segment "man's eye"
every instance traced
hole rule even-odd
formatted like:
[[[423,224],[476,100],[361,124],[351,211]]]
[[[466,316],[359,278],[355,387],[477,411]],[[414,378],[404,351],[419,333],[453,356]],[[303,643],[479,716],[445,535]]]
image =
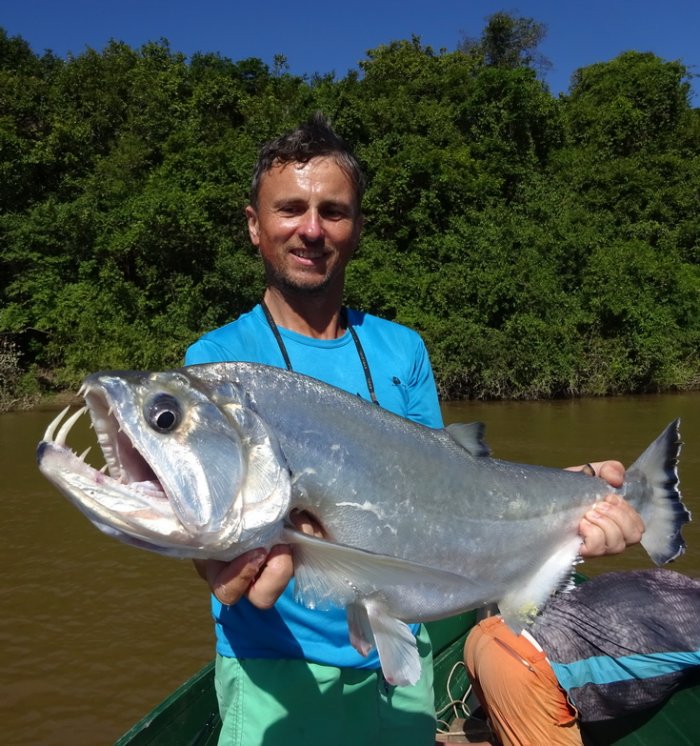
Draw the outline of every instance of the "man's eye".
[[[300,206],[290,205],[285,205],[278,208],[279,214],[290,217],[293,216],[297,216],[304,213],[304,208]]]
[[[343,219],[347,217],[347,213],[343,210],[339,208],[330,208],[323,211],[323,217],[330,220],[339,220]]]

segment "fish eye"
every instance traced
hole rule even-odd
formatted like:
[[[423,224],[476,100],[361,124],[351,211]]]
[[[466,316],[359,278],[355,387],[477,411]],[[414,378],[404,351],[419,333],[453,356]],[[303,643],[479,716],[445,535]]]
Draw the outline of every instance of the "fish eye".
[[[164,433],[169,432],[177,428],[181,421],[182,415],[179,403],[174,397],[168,394],[156,394],[146,406],[144,410],[144,414],[148,423],[154,430]]]

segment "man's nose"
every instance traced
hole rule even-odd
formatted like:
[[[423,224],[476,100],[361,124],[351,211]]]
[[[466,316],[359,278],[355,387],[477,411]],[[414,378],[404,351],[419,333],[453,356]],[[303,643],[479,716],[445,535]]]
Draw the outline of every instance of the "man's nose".
[[[320,217],[318,211],[314,210],[308,210],[304,215],[300,227],[300,233],[306,240],[315,241],[323,236],[323,230]]]

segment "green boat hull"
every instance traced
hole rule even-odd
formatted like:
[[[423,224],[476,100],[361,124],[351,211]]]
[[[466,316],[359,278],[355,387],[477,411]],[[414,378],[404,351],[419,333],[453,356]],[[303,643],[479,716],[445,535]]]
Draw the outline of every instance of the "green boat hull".
[[[221,726],[214,685],[214,666],[211,662],[183,684],[119,739],[114,746],[215,746]],[[594,746],[693,746],[699,743],[700,725],[700,676],[693,684],[677,692],[658,710],[640,712],[633,717],[606,723],[605,727],[587,732],[585,742]],[[463,666],[459,665],[466,635],[476,619],[475,611],[427,625],[433,642],[436,709],[442,720],[449,721],[457,715],[450,705],[468,689],[468,680]],[[466,702],[473,710],[478,705],[474,700]]]

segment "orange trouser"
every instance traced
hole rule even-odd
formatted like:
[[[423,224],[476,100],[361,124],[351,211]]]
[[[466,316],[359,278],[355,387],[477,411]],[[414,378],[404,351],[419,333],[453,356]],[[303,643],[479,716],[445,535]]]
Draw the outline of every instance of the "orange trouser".
[[[574,708],[570,704],[543,652],[538,651],[524,636],[514,634],[498,615],[484,620],[474,627],[467,639],[464,652],[465,664],[476,693],[496,735],[504,746],[581,746],[582,742]]]

